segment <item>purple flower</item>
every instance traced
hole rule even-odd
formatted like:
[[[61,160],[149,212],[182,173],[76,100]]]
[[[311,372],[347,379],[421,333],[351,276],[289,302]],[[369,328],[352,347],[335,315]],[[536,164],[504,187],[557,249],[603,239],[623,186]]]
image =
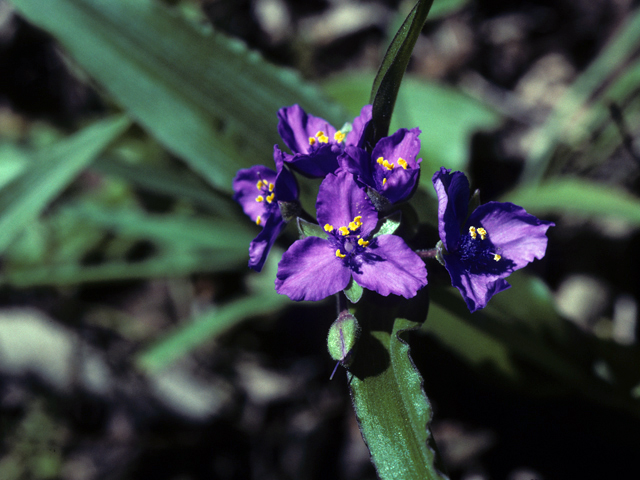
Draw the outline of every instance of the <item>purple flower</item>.
[[[302,174],[310,177],[321,178],[336,171],[339,166],[337,160],[346,145],[359,145],[366,125],[371,119],[372,107],[368,105],[362,108],[360,116],[355,118],[349,132],[338,131],[325,120],[306,113],[298,104],[278,110],[278,132],[287,146],[294,155],[284,154],[284,160]]]
[[[262,268],[270,250],[279,234],[286,224],[282,216],[279,202],[296,202],[298,195],[298,188],[294,177],[283,165],[282,152],[275,146],[274,156],[277,172],[260,165],[239,171],[233,181],[234,198],[242,207],[244,211],[258,226],[263,226],[262,230],[250,244],[249,253],[249,267],[259,272]]]
[[[277,293],[288,295],[294,301],[304,300],[317,301],[345,289],[352,278],[361,286],[385,296],[391,293],[409,298],[414,297],[418,290],[427,284],[427,273],[425,265],[418,255],[409,248],[400,237],[391,234],[371,235],[378,222],[377,213],[367,195],[349,172],[340,171],[334,175],[328,175],[321,184],[316,205],[318,221],[326,233],[325,237],[310,236],[294,242],[283,256],[279,265],[275,284]]]
[[[451,172],[443,167],[435,173],[432,180],[438,196],[438,221],[442,252],[441,257],[455,287],[459,290],[471,312],[484,308],[492,296],[510,287],[505,278],[514,271],[524,267],[535,258],[540,259],[545,255],[547,244],[546,230],[554,223],[541,220],[529,214],[522,208],[511,203],[491,202],[479,206],[467,218],[469,199],[469,182],[462,172]]]
[[[338,160],[342,168],[356,175],[359,181],[376,191],[392,203],[396,203],[407,199],[413,191],[419,176],[419,165],[421,159],[415,160],[420,150],[420,141],[418,137],[421,132],[418,128],[409,130],[402,128],[392,135],[381,139],[375,146],[370,154],[360,148],[353,146],[348,146]]]

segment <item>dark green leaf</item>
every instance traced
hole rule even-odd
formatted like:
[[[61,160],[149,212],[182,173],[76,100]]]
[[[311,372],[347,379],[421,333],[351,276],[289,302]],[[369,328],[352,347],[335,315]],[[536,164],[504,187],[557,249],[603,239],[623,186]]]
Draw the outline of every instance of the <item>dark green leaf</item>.
[[[413,48],[423,27],[432,4],[434,0],[419,0],[409,14],[405,20],[389,46],[373,84],[370,98],[370,102],[373,106],[372,118],[367,134],[367,141],[374,146],[378,140],[388,135],[389,127],[396,99],[401,82],[412,54]]]

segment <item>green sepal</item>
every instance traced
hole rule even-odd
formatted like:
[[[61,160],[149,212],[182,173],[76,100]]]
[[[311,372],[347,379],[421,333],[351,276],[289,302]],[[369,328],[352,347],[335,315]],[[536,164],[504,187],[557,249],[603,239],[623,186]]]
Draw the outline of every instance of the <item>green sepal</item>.
[[[361,332],[361,328],[355,316],[354,316],[347,311],[343,311],[330,327],[327,340],[327,344],[329,353],[333,359],[339,362],[346,367],[350,365],[352,361],[356,345]]]
[[[352,277],[347,287],[343,291],[345,295],[351,303],[357,303],[363,295],[363,287],[358,284]]]
[[[396,231],[400,224],[402,219],[402,213],[398,211],[392,214],[385,217],[380,220],[372,236],[372,238],[387,234],[392,234]]]
[[[298,228],[301,238],[305,238],[311,236],[327,239],[329,235],[317,224],[311,223],[299,217],[297,219],[297,224]]]

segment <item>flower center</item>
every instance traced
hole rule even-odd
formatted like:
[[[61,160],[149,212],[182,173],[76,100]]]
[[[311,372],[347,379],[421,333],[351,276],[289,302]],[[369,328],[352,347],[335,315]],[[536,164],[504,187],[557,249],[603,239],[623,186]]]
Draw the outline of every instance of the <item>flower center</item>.
[[[270,210],[273,206],[278,204],[274,203],[275,199],[274,184],[263,179],[259,178],[256,187],[259,193],[255,199],[257,203],[262,203],[266,211]],[[259,215],[256,220],[256,225],[262,225],[264,222],[261,215]]]
[[[375,162],[382,167],[384,177],[381,185],[385,185],[387,181],[387,176],[389,172],[393,171],[396,165],[396,164],[392,163],[380,156]],[[399,157],[396,163],[405,170],[409,167],[407,161],[400,157]]]
[[[347,257],[360,254],[370,243],[370,241],[364,240],[361,236],[360,232],[362,225],[362,216],[357,216],[346,226],[341,226],[337,228],[330,224],[324,226],[325,231],[332,234],[336,248],[336,257],[343,259]]]
[[[470,225],[468,235],[461,236],[457,249],[462,260],[470,261],[475,264],[487,265],[489,261],[493,261],[497,262],[502,259],[501,255],[495,252],[495,248],[489,239],[487,230],[482,227],[477,228]]]

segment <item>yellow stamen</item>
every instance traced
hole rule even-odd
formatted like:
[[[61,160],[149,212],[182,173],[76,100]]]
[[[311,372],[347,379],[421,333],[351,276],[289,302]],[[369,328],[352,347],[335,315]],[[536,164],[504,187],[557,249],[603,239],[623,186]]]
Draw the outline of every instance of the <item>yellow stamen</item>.
[[[353,231],[357,230],[358,226],[354,221],[350,222],[348,226],[349,230]]]
[[[502,258],[501,255],[497,254],[494,254],[494,258],[492,258],[496,261],[498,261]]]
[[[337,250],[336,251],[336,256],[340,258],[345,258],[346,256],[346,254],[342,254],[339,249]]]
[[[397,162],[402,168],[406,170],[408,165],[407,162],[403,158],[399,158]]]
[[[262,202],[264,201],[264,197],[262,195],[258,195],[260,196],[256,197],[256,202]]]
[[[384,160],[382,164],[383,166],[389,170],[391,170],[393,169],[395,165],[392,163],[390,163],[386,160]]]
[[[313,137],[309,137],[309,143],[312,147],[316,142],[316,139]]]
[[[339,143],[340,143],[345,139],[346,135],[340,131],[337,131],[334,135],[334,139]]]
[[[262,219],[261,221],[261,216],[258,216],[256,220],[256,225],[259,225],[257,226],[261,225]]]
[[[270,204],[272,203],[275,197],[275,193],[272,193],[266,197],[267,202]]]
[[[269,183],[268,187],[270,192],[272,192],[274,190],[275,186],[273,183]]]
[[[315,136],[320,143],[328,143],[329,138],[326,136],[325,132],[322,131],[318,131]]]
[[[334,229],[335,228],[331,225],[327,223],[324,227],[324,230],[327,232],[332,232]]]
[[[481,240],[483,240],[485,239],[487,235],[487,231],[483,228],[481,227],[477,229],[477,231],[480,235],[481,236]]]
[[[385,177],[383,180],[383,186],[386,184],[387,180]]]
[[[469,229],[469,233],[472,238],[472,239],[476,239],[477,236],[476,229],[474,226],[470,226]]]
[[[263,185],[264,185],[262,180],[259,180],[257,183],[257,189],[261,190]]]
[[[362,225],[362,216],[357,216],[354,218],[354,222],[360,226]]]
[[[347,227],[341,226],[343,227],[339,227],[338,230],[341,235],[345,236],[349,234],[349,229]]]
[[[366,241],[361,238],[358,240],[358,244],[361,246],[366,247],[368,246],[370,242],[368,241]]]
[[[379,157],[377,160],[377,163],[381,165],[384,163],[384,159],[383,157]]]

